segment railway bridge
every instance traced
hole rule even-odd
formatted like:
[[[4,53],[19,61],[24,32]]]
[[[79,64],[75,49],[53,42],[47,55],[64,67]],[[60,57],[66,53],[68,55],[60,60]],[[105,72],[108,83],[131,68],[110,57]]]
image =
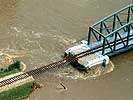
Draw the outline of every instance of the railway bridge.
[[[103,48],[101,52],[103,56],[104,55],[112,56],[114,55],[132,48],[133,42],[133,4],[127,6],[120,10],[119,10],[111,15],[106,17],[93,25],[89,27],[88,40],[88,44],[91,44],[91,42],[100,42]],[[117,41],[122,42],[119,44],[117,44]]]
[[[13,83],[14,82],[24,79],[30,76],[35,76],[41,73],[43,73],[50,70],[51,69],[61,67],[73,62],[75,62],[75,61],[87,68],[93,67],[95,65],[102,63],[106,60],[106,64],[108,63],[109,57],[128,50],[132,50],[133,48],[133,4],[127,6],[107,17],[106,17],[93,25],[89,27],[88,38],[88,40],[86,41],[82,41],[82,43],[73,47],[67,49],[65,52],[66,57],[65,58],[61,60],[48,65],[43,66],[39,68],[29,71],[24,73],[1,81],[0,83],[0,87],[2,87]]]
[[[131,4],[121,9],[110,15],[106,17],[89,27],[88,38],[88,40],[87,41],[83,40],[81,44],[75,46],[67,49],[66,51],[66,55],[71,56],[71,55],[75,55],[88,50],[92,50],[93,48],[97,48],[100,49],[93,54],[89,55],[88,55],[77,60],[77,63],[81,65],[82,67],[80,68],[84,68],[87,69],[99,64],[102,64],[107,65],[109,62],[109,57],[116,55],[125,51],[133,49],[133,4]]]

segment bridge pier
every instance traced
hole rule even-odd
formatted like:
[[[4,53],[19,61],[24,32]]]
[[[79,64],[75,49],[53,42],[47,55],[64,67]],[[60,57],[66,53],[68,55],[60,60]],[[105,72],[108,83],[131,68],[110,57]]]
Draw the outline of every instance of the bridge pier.
[[[86,69],[90,68],[97,65],[102,64],[107,65],[109,62],[109,57],[113,56],[125,51],[133,49],[133,4],[132,4],[125,7],[106,17],[89,27],[88,37],[88,41],[84,41],[84,42],[80,44],[70,48],[65,51],[65,54],[69,56],[75,56],[83,52],[93,52],[93,54],[87,53],[84,56],[77,59],[77,62],[81,65]]]

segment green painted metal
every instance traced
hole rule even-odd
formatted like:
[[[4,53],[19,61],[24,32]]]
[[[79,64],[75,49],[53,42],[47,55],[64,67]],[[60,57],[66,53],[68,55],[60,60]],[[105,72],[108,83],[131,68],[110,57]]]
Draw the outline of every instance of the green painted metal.
[[[119,10],[108,16],[99,21],[91,26],[92,27],[93,27],[99,24],[100,23],[102,22],[100,21],[105,21],[114,16],[115,15],[117,15],[126,10],[130,8],[132,8],[133,10],[133,4],[131,4]]]
[[[102,55],[103,53],[103,55],[107,54],[105,52],[106,48],[104,47],[108,45],[110,49],[110,53],[114,53],[115,50],[116,52],[116,41],[118,37],[119,37],[122,42],[122,43],[124,47],[128,47],[130,34],[130,30],[133,30],[133,4],[131,4],[127,6],[106,17],[89,27],[88,38],[88,44],[99,41],[102,41],[103,45]],[[125,42],[123,42],[122,38],[121,33],[124,33],[124,31],[127,37],[126,45]],[[109,38],[114,36],[114,43],[113,47],[111,47],[109,41],[110,43]]]
[[[116,51],[113,53],[106,54],[110,57],[121,54],[122,53],[126,51],[129,51],[133,49],[133,45],[132,45],[127,48],[121,49],[117,51]]]

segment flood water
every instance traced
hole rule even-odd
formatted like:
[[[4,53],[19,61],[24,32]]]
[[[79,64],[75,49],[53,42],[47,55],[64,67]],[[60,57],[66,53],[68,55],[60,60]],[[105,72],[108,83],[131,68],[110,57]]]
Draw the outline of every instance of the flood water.
[[[65,49],[75,43],[87,37],[88,26],[94,23],[100,19],[127,5],[133,3],[133,0],[0,0],[0,53],[8,54],[16,58],[15,59],[23,61],[27,66],[27,71],[50,63],[61,59],[61,55],[63,54]],[[36,79],[44,86],[42,88],[37,90],[30,95],[30,100],[133,100],[133,51],[128,52],[112,58],[111,59],[115,66],[114,70],[110,73],[97,77],[93,78],[89,78],[85,80],[83,79],[75,79],[64,77],[59,77],[55,75],[51,75],[45,76],[45,74]],[[63,84],[67,89],[63,90],[60,85]]]

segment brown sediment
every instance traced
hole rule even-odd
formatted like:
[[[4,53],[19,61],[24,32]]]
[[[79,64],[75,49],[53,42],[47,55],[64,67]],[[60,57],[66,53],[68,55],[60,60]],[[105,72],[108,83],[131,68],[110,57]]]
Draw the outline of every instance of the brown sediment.
[[[37,89],[41,88],[42,87],[41,84],[35,82],[34,84],[33,82],[32,91],[32,92],[36,90]]]
[[[14,61],[14,58],[19,57],[21,56],[19,55],[12,55],[5,53],[0,53],[0,68],[2,68],[14,63],[15,59]],[[22,71],[25,71],[26,67],[27,66],[23,63],[25,62],[21,62]]]
[[[60,72],[61,73],[56,73],[56,75],[58,75],[60,77],[65,77],[73,79],[84,79],[97,77],[101,75],[105,75],[104,74],[112,72],[114,68],[114,64],[110,61],[108,65],[105,67],[101,66],[103,65],[96,66],[90,69],[91,70],[83,71],[81,72],[73,68],[67,68]]]
[[[9,49],[7,50],[8,54],[12,48],[13,49],[13,53],[22,49],[29,53],[29,55],[22,58],[25,63],[32,66],[26,66],[30,69],[34,69],[33,65],[34,66],[38,66],[42,64],[46,64],[50,63],[50,58],[54,57],[56,61],[57,59],[67,47],[71,45],[70,39],[74,39],[78,41],[80,39],[87,36],[87,32],[88,26],[92,24],[98,20],[111,13],[128,4],[132,4],[132,0],[52,0],[18,0],[17,8],[13,9],[12,8],[8,10],[5,5],[10,4],[14,5],[14,0],[0,0],[6,2],[0,6],[3,6],[1,10],[3,12],[0,19],[1,23],[5,23],[7,18],[9,17],[16,16],[16,20],[12,20],[12,22],[7,25],[4,24],[0,29],[1,33],[1,37],[7,37],[0,41],[0,46],[2,50],[3,46],[5,49],[9,44]],[[51,86],[50,87],[39,92],[35,96],[31,96],[31,100],[45,100],[43,99],[50,100],[71,100],[73,96],[74,100],[80,100],[84,99],[87,100],[88,98],[92,100],[103,100],[103,98],[107,100],[110,96],[114,100],[122,99],[126,100],[127,97],[132,98],[132,87],[133,81],[132,74],[133,76],[132,69],[133,53],[129,53],[124,56],[120,56],[113,58],[113,62],[118,66],[116,71],[113,71],[113,75],[104,75],[98,83],[94,81],[92,85],[88,80],[72,84],[70,83],[76,80],[69,81],[70,85],[66,85],[71,88],[70,91],[66,91],[69,93],[59,96],[61,95],[51,92],[52,97],[47,96],[47,92],[52,91]],[[66,76],[73,76],[72,74],[79,76],[76,70],[70,69],[71,70],[64,75],[60,75],[66,78]],[[12,27],[12,26],[22,30],[21,35],[18,31],[8,30],[7,26]],[[29,30],[34,31],[39,35],[41,32],[40,38],[36,38],[34,34],[29,34],[28,35]],[[10,37],[3,33],[9,32]],[[54,53],[58,53],[60,55],[55,56]],[[24,37],[23,34],[27,34],[27,37]],[[53,39],[54,34],[58,35]],[[125,78],[129,78],[129,81],[126,81]],[[13,38],[16,34],[18,37]],[[63,38],[58,38],[59,35]],[[63,42],[63,39],[68,40]],[[40,44],[41,50],[38,45],[38,44]],[[16,10],[16,13],[12,13]],[[80,90],[86,90],[83,92]],[[52,57],[48,55],[53,55]],[[78,88],[74,88],[77,86]],[[44,52],[41,51],[46,51]],[[108,85],[107,83],[108,80]]]
[[[3,54],[3,52],[0,56],[0,68],[4,67],[5,66],[9,65],[13,63],[13,60],[11,56],[7,54]]]

